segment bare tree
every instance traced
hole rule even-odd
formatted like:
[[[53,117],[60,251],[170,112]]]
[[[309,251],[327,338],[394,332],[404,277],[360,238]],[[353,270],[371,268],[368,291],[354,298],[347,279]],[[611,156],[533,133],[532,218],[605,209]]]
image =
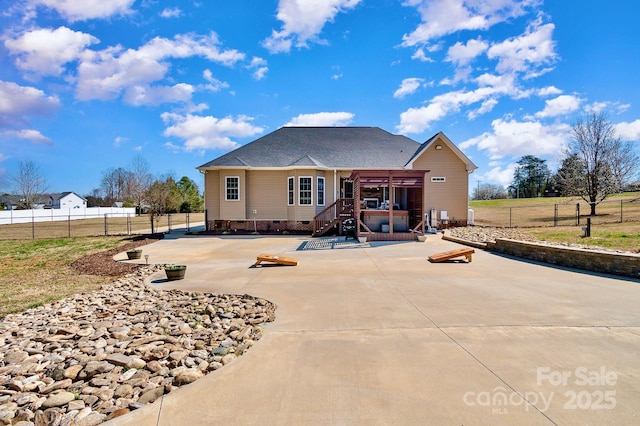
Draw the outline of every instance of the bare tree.
[[[612,158],[622,155],[619,151],[621,145],[613,127],[604,113],[593,113],[587,117],[579,119],[572,127],[572,142],[570,143],[568,155],[575,154],[583,167],[584,175],[580,176],[580,181],[575,184],[568,183],[568,185],[575,188],[577,193],[590,205],[590,212],[592,216],[596,215],[596,206],[609,195],[616,192],[616,187],[613,164],[611,162]]]
[[[153,180],[152,176],[149,172],[149,165],[145,159],[140,156],[136,156],[133,160],[131,165],[132,181],[132,195],[135,202],[138,214],[140,214],[142,210],[142,205],[148,192]]]
[[[618,137],[614,142],[614,148],[610,154],[609,159],[610,166],[617,192],[622,192],[624,187],[633,179],[639,166],[640,159],[633,146],[630,142],[622,142]]]
[[[110,205],[117,201],[128,202],[133,203],[133,173],[122,168],[111,168],[104,172],[102,177],[101,188],[104,194],[104,201]]]
[[[39,168],[35,163],[30,160],[24,162],[20,162],[18,172],[11,178],[14,188],[14,193],[20,196],[20,206],[26,209],[33,209],[37,196],[41,195],[46,191],[47,187],[46,179],[42,176]]]
[[[477,200],[503,199],[507,198],[507,193],[505,189],[501,185],[493,184],[483,184],[475,188],[473,194],[472,199]]]
[[[150,186],[146,196],[149,209],[149,216],[151,224],[152,233],[155,233],[157,217],[169,213],[177,211],[177,207],[179,206],[179,200],[177,197],[177,190],[175,180],[169,176],[163,180],[159,179],[153,182]]]

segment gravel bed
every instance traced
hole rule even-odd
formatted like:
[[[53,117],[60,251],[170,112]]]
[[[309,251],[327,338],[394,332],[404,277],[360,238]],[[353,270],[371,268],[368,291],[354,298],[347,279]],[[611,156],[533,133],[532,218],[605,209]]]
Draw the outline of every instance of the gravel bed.
[[[231,362],[250,348],[262,336],[262,325],[275,319],[275,306],[269,301],[246,295],[230,295],[207,293],[190,293],[178,290],[162,291],[145,285],[144,278],[161,269],[161,265],[150,265],[119,279],[95,292],[77,295],[18,314],[10,314],[0,321],[0,425],[96,425],[150,403],[181,386],[188,384]]]

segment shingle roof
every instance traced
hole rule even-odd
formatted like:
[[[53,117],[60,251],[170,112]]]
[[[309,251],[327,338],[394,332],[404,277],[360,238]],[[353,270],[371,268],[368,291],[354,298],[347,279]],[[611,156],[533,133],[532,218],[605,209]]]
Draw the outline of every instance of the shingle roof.
[[[418,142],[401,135],[395,135],[377,127],[283,127],[198,167],[202,169],[220,167],[286,167],[305,166],[344,169],[356,169],[403,168],[421,146]]]

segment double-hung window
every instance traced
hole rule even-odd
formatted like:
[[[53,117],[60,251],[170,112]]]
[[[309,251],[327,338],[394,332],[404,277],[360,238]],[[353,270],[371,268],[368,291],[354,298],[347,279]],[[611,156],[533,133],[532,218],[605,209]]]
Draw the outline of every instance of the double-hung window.
[[[226,201],[236,201],[240,199],[240,178],[237,176],[227,176],[225,182],[225,197]]]
[[[298,201],[299,205],[313,205],[312,190],[312,177],[299,177],[298,186],[299,191],[298,196],[299,196]]]

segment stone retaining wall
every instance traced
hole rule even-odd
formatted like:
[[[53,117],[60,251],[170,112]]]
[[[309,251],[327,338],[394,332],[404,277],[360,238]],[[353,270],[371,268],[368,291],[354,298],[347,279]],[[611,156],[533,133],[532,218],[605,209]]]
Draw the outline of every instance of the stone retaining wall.
[[[455,237],[445,236],[443,238],[452,241],[508,255],[556,265],[635,278],[640,278],[640,255],[628,253],[621,253],[598,250],[557,246],[541,243],[529,242],[507,239],[498,239],[494,242],[480,243],[471,243]]]

